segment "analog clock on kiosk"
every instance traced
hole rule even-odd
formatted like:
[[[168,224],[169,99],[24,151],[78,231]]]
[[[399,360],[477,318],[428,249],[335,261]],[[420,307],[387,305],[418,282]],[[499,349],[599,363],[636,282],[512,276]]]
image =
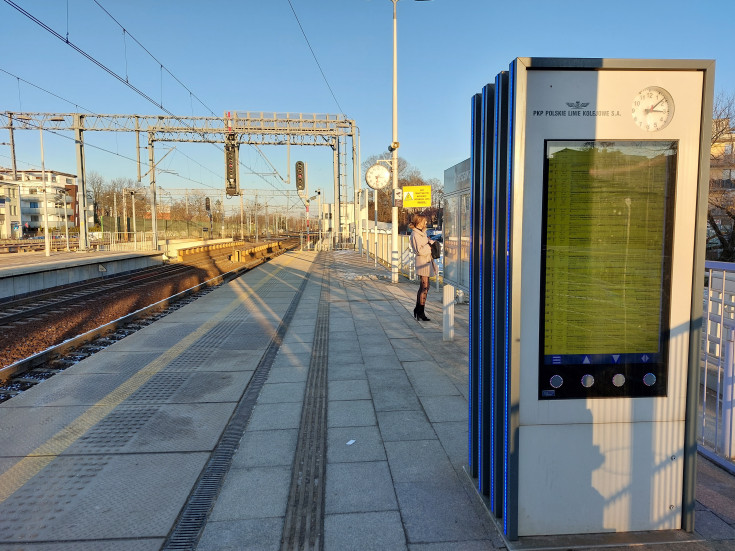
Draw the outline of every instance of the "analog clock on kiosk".
[[[653,86],[649,86],[640,91],[633,99],[632,108],[632,116],[635,123],[642,129],[646,131],[657,131],[666,127],[672,120],[674,113],[674,102],[670,93],[661,87]]]

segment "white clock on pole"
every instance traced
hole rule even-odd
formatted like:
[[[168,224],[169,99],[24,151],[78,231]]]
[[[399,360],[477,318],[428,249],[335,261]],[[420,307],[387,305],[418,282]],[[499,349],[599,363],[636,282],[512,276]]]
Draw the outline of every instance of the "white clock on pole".
[[[365,178],[366,182],[369,187],[374,190],[378,190],[383,188],[390,182],[391,174],[388,168],[381,164],[374,164],[366,171]]]

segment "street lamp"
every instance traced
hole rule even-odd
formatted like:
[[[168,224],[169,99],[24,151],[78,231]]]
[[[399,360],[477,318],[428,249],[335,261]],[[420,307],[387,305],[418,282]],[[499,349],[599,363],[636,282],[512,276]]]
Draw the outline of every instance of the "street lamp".
[[[391,213],[391,223],[392,227],[391,236],[391,279],[392,283],[398,283],[398,264],[399,260],[398,241],[398,208],[396,205],[396,192],[398,188],[398,155],[397,151],[399,146],[398,137],[397,108],[397,4],[398,0],[390,0],[393,5],[393,77],[392,132],[392,140],[389,150],[392,154],[392,160],[391,164],[392,174],[392,185],[393,195]],[[427,0],[414,0],[417,1],[429,1]]]

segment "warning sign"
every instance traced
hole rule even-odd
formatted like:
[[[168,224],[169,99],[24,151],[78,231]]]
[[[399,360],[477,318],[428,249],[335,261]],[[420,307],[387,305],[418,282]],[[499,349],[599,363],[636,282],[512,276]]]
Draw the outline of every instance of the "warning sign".
[[[428,186],[403,186],[403,205],[405,208],[418,207],[431,207],[431,186],[427,185]]]

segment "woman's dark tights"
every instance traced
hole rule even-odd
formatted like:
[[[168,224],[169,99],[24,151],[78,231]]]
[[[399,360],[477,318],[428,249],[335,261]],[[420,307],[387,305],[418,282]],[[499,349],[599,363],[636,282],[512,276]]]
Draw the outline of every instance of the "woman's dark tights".
[[[429,276],[419,276],[420,281],[420,285],[417,294],[417,305],[424,306],[426,301],[429,290]]]

